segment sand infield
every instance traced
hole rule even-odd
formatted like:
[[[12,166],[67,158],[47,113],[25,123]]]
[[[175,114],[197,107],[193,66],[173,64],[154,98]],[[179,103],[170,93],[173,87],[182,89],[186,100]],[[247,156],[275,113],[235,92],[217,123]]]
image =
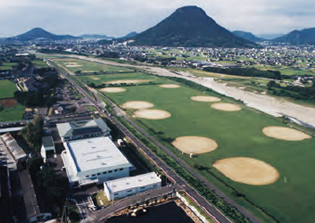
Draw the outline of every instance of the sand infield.
[[[217,110],[226,111],[232,112],[233,111],[237,111],[241,110],[241,107],[237,105],[229,103],[215,103],[211,105],[211,107]]]
[[[285,127],[269,126],[271,127],[265,127],[263,130],[263,132],[266,136],[278,139],[289,141],[299,141],[312,138],[311,136],[304,133],[300,131],[293,129]]]
[[[190,153],[197,154],[207,153],[212,151],[216,149],[218,147],[217,143],[213,140],[209,138],[204,137],[192,136],[182,136],[184,137],[179,137],[175,139],[172,143],[173,146],[185,153],[190,154]]]
[[[267,185],[273,183],[278,179],[279,175],[278,171],[270,165],[262,161],[256,159],[243,157],[237,157],[235,158],[228,158],[217,161],[212,165],[216,168],[223,174],[227,177],[234,181],[246,184],[253,185]]]
[[[159,85],[159,87],[164,88],[179,88],[180,86],[176,84],[161,84],[163,85]]]
[[[95,80],[100,80],[100,78],[91,76],[88,78]]]
[[[216,102],[221,101],[221,99],[216,97],[208,96],[195,96],[190,98],[193,99],[191,100],[202,102]]]
[[[141,101],[130,101],[125,103],[121,106],[124,108],[127,109],[144,109],[154,107],[154,104],[150,103],[151,102]]]
[[[156,120],[165,119],[171,117],[171,114],[168,112],[163,110],[153,109],[143,109],[135,112],[134,115],[139,118],[147,119],[152,120]]]
[[[117,80],[113,81],[103,82],[106,84],[120,84],[124,83],[127,84],[131,84],[142,83],[152,81],[150,80]]]
[[[111,87],[107,87],[109,88],[104,88],[100,89],[101,92],[114,93],[125,92],[126,90],[125,88]]]
[[[13,107],[17,105],[17,100],[13,98],[9,99],[4,99],[0,100],[0,104],[4,107]]]
[[[83,66],[77,63],[68,63],[64,64],[66,65],[66,67],[72,68],[70,67],[76,68],[74,67],[79,67]]]

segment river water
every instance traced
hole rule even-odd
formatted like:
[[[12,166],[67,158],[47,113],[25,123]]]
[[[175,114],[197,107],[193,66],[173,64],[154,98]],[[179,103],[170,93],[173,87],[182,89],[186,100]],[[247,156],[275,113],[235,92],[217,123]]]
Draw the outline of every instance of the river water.
[[[147,210],[148,212],[142,215],[135,217],[128,216],[124,215],[116,217],[110,219],[105,223],[194,223],[194,221],[189,217],[186,214],[181,208],[177,206],[175,202],[171,202],[165,204],[153,207],[148,208]]]

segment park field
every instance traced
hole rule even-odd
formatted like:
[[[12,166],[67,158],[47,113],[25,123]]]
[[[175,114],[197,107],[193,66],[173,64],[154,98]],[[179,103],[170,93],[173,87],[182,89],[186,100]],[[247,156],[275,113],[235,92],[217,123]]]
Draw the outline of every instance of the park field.
[[[174,153],[192,166],[198,165],[203,167],[199,172],[237,202],[245,207],[264,222],[274,222],[273,218],[280,222],[312,222],[315,217],[313,201],[315,194],[315,178],[313,172],[315,168],[315,138],[310,138],[299,141],[290,141],[269,137],[263,133],[263,128],[271,126],[288,127],[281,120],[249,108],[236,101],[213,92],[200,91],[167,79],[161,78],[166,83],[179,85],[179,88],[163,88],[158,85],[142,86],[130,86],[124,87],[127,91],[115,93],[106,93],[114,102],[122,107],[126,108],[126,102],[135,101],[144,101],[153,104],[150,109],[162,110],[170,114],[166,118],[157,120],[142,118],[136,118],[137,110],[125,109],[127,113],[137,124],[145,129],[165,145]],[[259,185],[250,184],[234,180],[214,167],[215,162],[225,159],[239,157],[253,158],[267,164],[277,172],[273,181]],[[206,137],[216,142],[217,146],[213,151],[197,155],[190,159],[188,154],[183,153],[171,144],[175,139],[183,136]],[[241,109],[233,111],[224,111],[215,109],[214,102],[206,102],[191,100],[195,96],[209,96],[219,98],[225,103],[232,103]]]
[[[8,80],[0,80],[0,90],[1,88],[0,95],[0,104],[1,108],[0,113],[0,122],[16,121],[21,120],[22,120],[25,107],[17,103],[15,99],[13,98],[14,96],[14,92],[18,90],[15,84],[15,83],[12,82]]]
[[[0,99],[7,98],[12,98],[14,96],[14,92],[18,90],[16,86],[12,81],[6,80],[0,80],[0,90],[1,88],[0,95]]]
[[[54,61],[56,62],[73,73],[79,72],[84,73],[95,73],[93,72],[101,73],[105,73],[109,72],[110,73],[129,72],[133,72],[133,70],[128,68],[112,66],[99,63],[93,62],[77,59],[71,59],[67,58],[69,59],[55,59]]]

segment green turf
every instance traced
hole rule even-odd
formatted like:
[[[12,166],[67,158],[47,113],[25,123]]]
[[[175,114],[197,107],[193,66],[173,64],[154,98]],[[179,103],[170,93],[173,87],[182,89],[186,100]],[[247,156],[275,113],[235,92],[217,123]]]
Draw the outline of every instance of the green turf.
[[[76,76],[79,78],[87,84],[95,83],[93,84],[98,85],[99,85],[105,82],[113,81],[118,80],[148,80],[149,82],[160,83],[165,83],[165,80],[151,75],[149,75],[142,73],[119,73],[115,74],[111,74],[93,75],[84,75]],[[93,78],[99,78],[99,80],[93,80]]]
[[[33,65],[37,68],[39,69],[42,68],[48,68],[49,67],[46,62],[40,59],[36,59],[32,61]]]
[[[171,150],[190,164],[196,163],[209,168],[217,177],[222,179],[226,184],[234,188],[240,193],[245,194],[253,203],[262,208],[281,222],[312,222],[315,216],[313,201],[315,194],[315,178],[313,172],[315,168],[315,138],[297,142],[288,142],[267,137],[262,133],[262,129],[267,126],[285,126],[280,121],[274,118],[249,109],[245,107],[239,112],[228,112],[218,111],[210,107],[210,103],[195,102],[190,99],[191,96],[202,95],[199,91],[186,87],[174,89],[164,89],[157,86],[138,86],[136,87],[128,87],[126,92],[107,95],[120,105],[128,101],[143,100],[155,104],[155,108],[166,110],[172,114],[171,118],[160,120],[150,120],[140,119],[141,125],[154,130],[156,134],[162,137],[174,139],[178,137],[191,135],[208,137],[215,140],[219,146],[217,150],[191,159],[177,151],[174,147],[168,145]],[[279,171],[280,176],[277,182],[266,186],[252,186],[235,182],[225,177],[213,168],[212,164],[218,160],[231,157],[242,157],[240,156],[255,158],[264,161],[273,166]],[[231,191],[216,180],[212,181],[230,196]],[[253,210],[250,204],[239,198],[235,198],[236,201]],[[209,180],[215,179],[208,173],[202,172]]]
[[[64,59],[56,61],[59,63],[63,66],[69,70],[74,73],[78,71],[80,71],[83,73],[103,72],[131,72],[134,70],[127,68],[114,66],[97,63],[83,60],[75,59]],[[68,62],[69,63],[77,63],[78,65],[82,65],[79,67],[67,67]]]
[[[5,98],[10,98],[14,97],[14,92],[18,90],[16,86],[12,81],[6,80],[0,80],[0,99]]]
[[[0,70],[12,70],[13,65],[14,66],[17,66],[17,63],[2,63],[2,65],[0,65]]]
[[[0,122],[17,121],[18,121],[22,120],[25,107],[19,104],[18,104],[14,107],[7,107],[0,111]]]

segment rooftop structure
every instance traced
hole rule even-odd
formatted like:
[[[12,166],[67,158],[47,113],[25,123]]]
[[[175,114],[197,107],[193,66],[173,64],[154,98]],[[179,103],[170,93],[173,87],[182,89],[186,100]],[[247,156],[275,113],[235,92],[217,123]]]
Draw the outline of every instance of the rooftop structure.
[[[92,138],[70,141],[64,143],[66,150],[62,154],[63,161],[65,166],[70,184],[79,185],[81,186],[86,184],[97,183],[102,183],[108,180],[129,176],[129,170],[132,166],[111,140],[109,137],[95,137],[97,138]]]
[[[15,160],[17,162],[26,158],[27,157],[25,152],[24,151],[18,144],[14,138],[12,137],[10,133],[7,133],[1,136],[2,142],[0,141],[1,144],[3,142],[4,142],[9,151],[13,156],[13,157]]]
[[[104,185],[104,190],[105,194],[109,200],[114,200],[128,196],[143,192],[148,190],[153,189],[160,187],[161,187],[161,180],[154,171],[149,173],[140,175],[132,177],[127,177],[110,181],[105,182]]]
[[[64,142],[70,140],[84,138],[92,137],[96,137],[104,135],[106,136],[110,136],[110,130],[109,128],[104,121],[100,118],[99,119],[87,120],[83,120],[75,122],[57,124],[57,128],[60,136]]]

